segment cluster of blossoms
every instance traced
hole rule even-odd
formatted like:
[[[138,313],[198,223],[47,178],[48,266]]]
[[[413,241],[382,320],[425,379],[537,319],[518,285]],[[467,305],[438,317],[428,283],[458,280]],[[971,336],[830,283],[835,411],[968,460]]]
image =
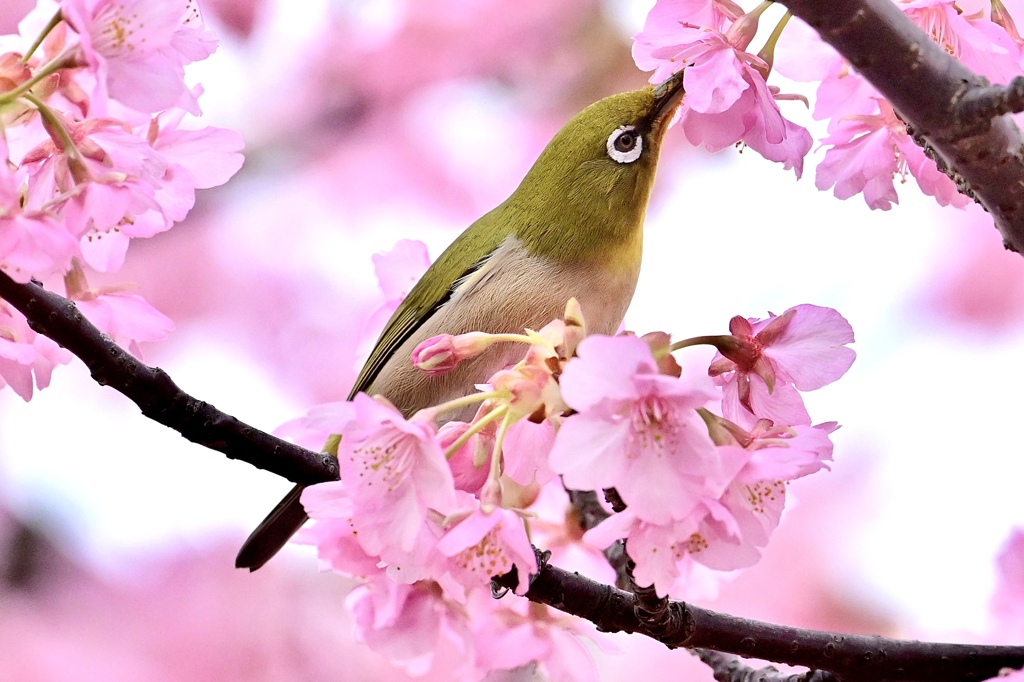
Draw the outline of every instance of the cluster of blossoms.
[[[92,287],[88,280],[89,270],[112,274],[122,266],[130,239],[161,233],[185,217],[195,202],[195,189],[221,185],[241,167],[242,139],[235,131],[197,126],[199,87],[186,86],[184,66],[212,55],[217,42],[204,27],[196,4],[156,0],[44,0],[19,24],[19,35],[0,36],[0,271],[17,281],[39,280],[75,300],[86,317],[115,340],[138,354],[138,342],[162,339],[173,324],[141,297],[116,286]],[[35,388],[47,386],[54,364],[68,362],[71,356],[29,329],[22,315],[0,299],[0,386],[9,385],[27,401]]]
[[[593,679],[593,665],[577,637],[597,638],[590,625],[525,600],[493,599],[491,578],[516,570],[521,594],[539,569],[533,545],[551,551],[553,563],[609,583],[616,577],[602,550],[623,539],[639,585],[654,585],[660,595],[681,596],[696,565],[719,570],[741,569],[757,562],[784,510],[788,482],[828,467],[835,423],[812,425],[799,392],[820,388],[840,377],[854,361],[851,325],[833,310],[804,304],[763,320],[734,317],[728,334],[672,342],[667,334],[587,336],[584,314],[572,299],[563,318],[522,334],[471,333],[427,339],[414,350],[411,362],[423,371],[439,375],[499,344],[518,343],[525,347],[522,361],[496,372],[477,393],[403,417],[384,397],[357,394],[353,401],[321,406],[290,427],[289,434],[306,443],[326,437],[338,456],[341,480],[309,487],[301,499],[314,524],[300,532],[299,542],[315,545],[325,567],[363,580],[348,599],[362,640],[414,674],[441,673],[452,679],[480,679],[491,672],[538,664],[553,679]],[[601,500],[609,489],[605,521],[584,529],[566,490],[595,491]],[[699,343],[719,350],[706,373],[687,378],[674,354]],[[463,410],[477,404],[475,416],[468,422],[450,420],[451,412]]]
[[[714,152],[734,144],[743,144],[801,176],[804,158],[813,147],[809,131],[782,116],[777,100],[807,100],[802,96],[785,94],[766,82],[774,70],[794,81],[817,84],[812,116],[827,123],[826,133],[817,142],[826,151],[816,170],[816,186],[844,199],[861,193],[870,208],[886,210],[899,201],[893,179],[912,175],[923,192],[934,197],[941,205],[965,206],[970,202],[913,140],[891,105],[812,29],[786,11],[757,54],[748,51],[764,12],[773,3],[765,1],[747,13],[731,0],[659,0],[649,14],[643,30],[634,37],[633,57],[641,70],[653,70],[652,82],[659,82],[683,68],[686,93],[680,121],[689,141]],[[894,0],[896,5],[946,51],[995,84],[1005,84],[1024,70],[1024,40],[1015,28],[1014,15],[1020,20],[1024,5],[1015,0]]]

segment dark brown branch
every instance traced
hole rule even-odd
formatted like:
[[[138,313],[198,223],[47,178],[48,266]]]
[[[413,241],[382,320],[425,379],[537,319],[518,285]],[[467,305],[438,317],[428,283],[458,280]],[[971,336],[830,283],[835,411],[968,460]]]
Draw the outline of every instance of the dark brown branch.
[[[995,85],[973,88],[965,94],[959,105],[959,119],[964,126],[969,129],[983,126],[989,121],[998,116],[1024,111],[1024,77],[1018,75],[1007,85]]]
[[[836,682],[840,679],[830,672],[815,670],[802,673],[783,674],[771,666],[755,670],[733,657],[720,652],[701,649],[690,649],[692,653],[711,668],[716,682]],[[858,682],[867,682],[863,679]]]
[[[36,283],[21,285],[0,271],[0,297],[24,314],[33,330],[50,338],[78,357],[86,364],[97,383],[112,387],[136,403],[144,415],[181,433],[186,439],[298,483],[308,484],[338,479],[336,459],[328,455],[309,451],[252,427],[183,392],[162,369],[149,367],[115,344],[88,321],[73,302],[46,290]]]
[[[1024,96],[1023,83],[1016,80],[1009,86],[994,89],[985,79],[969,70],[926,36],[889,0],[781,0],[791,11],[815,29],[892,103],[898,112],[945,162],[948,169],[963,179],[963,184],[993,217],[1007,248],[1024,254],[1024,157],[1021,131],[1005,113],[1020,110]]]
[[[708,649],[749,658],[758,658],[830,672],[845,680],[860,681],[948,682],[985,680],[998,674],[1002,668],[1024,668],[1024,646],[988,646],[902,641],[875,636],[845,635],[765,623],[710,611],[683,602],[669,601],[668,625],[656,634],[647,630],[637,612],[636,597],[632,594],[542,562],[540,573],[532,578],[526,598],[592,621],[601,631],[643,634],[674,648]],[[499,585],[512,589],[518,582],[514,571],[495,580]]]

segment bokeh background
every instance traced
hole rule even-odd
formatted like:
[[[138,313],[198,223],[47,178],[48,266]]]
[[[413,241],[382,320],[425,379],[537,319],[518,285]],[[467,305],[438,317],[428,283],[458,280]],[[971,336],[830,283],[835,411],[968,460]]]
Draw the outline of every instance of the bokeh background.
[[[269,431],[317,403],[344,398],[357,370],[356,350],[371,312],[383,302],[370,258],[404,238],[423,240],[435,258],[460,230],[509,195],[551,135],[580,108],[601,97],[645,83],[630,59],[630,36],[641,28],[651,0],[375,0],[210,0],[201,7],[222,41],[217,53],[189,73],[207,89],[201,101],[210,124],[240,129],[247,141],[245,167],[227,186],[202,192],[190,219],[169,232],[133,244],[120,275],[178,325],[166,341],[145,348],[147,362],[164,367],[186,391]],[[843,202],[813,188],[814,152],[802,180],[747,150],[708,155],[670,130],[647,222],[644,271],[626,325],[639,332],[665,329],[677,337],[724,332],[732,315],[762,316],[804,302],[835,307],[854,324],[858,359],[845,379],[807,398],[814,421],[839,420],[833,470],[793,484],[794,502],[760,565],[699,589],[701,604],[741,615],[808,627],[928,639],[1000,641],[989,616],[997,553],[1013,526],[1024,524],[1021,395],[1024,384],[1024,258],[1008,253],[982,210],[941,210],[910,181],[900,187],[900,206],[872,213],[858,197]],[[291,484],[197,446],[142,417],[128,399],[94,384],[78,362],[56,370],[52,386],[26,404],[9,391],[0,394],[0,680],[403,680],[381,657],[355,644],[342,601],[350,585],[341,576],[319,572],[311,550],[293,546],[254,576],[232,569],[236,547]],[[689,656],[635,638],[617,637],[626,654],[601,656],[605,678],[711,679]],[[0,31],[11,33],[32,2],[6,0],[0,8]],[[783,102],[787,116],[814,127],[800,102]],[[707,362],[701,351],[686,351],[680,361]]]

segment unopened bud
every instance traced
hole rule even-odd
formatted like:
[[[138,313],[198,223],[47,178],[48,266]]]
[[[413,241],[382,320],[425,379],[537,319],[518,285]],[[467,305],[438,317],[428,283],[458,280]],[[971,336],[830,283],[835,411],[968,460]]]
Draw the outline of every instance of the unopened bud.
[[[411,356],[413,366],[431,375],[441,374],[451,370],[460,362],[475,356],[491,345],[491,335],[480,332],[471,332],[466,334],[455,336],[444,334],[432,337],[420,343],[414,350]]]

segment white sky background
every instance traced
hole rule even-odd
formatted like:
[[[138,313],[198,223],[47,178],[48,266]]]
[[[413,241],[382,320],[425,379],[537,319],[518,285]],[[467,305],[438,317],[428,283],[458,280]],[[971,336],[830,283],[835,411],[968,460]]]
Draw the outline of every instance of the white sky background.
[[[912,181],[900,188],[901,205],[888,212],[869,211],[859,196],[843,202],[813,188],[813,161],[802,182],[751,152],[726,151],[718,155],[686,154],[663,159],[660,193],[647,218],[644,271],[626,325],[640,332],[663,329],[678,337],[722,332],[732,315],[762,316],[804,302],[835,307],[854,324],[858,359],[846,379],[807,398],[815,421],[837,420],[835,476],[845,468],[873,467],[872,490],[860,497],[862,507],[848,510],[850,541],[843,547],[847,580],[904,611],[906,621],[933,632],[983,628],[992,582],[992,558],[1013,524],[1024,524],[1020,490],[1024,464],[1017,438],[1024,380],[1020,332],[986,340],[920,320],[912,306],[944,245],[968,220],[920,195]],[[184,441],[180,436],[139,416],[137,408],[112,390],[98,388],[78,362],[55,371],[53,385],[25,405],[11,391],[0,392],[0,494],[18,511],[54,515],[71,531],[70,542],[107,569],[117,570],[119,552],[199,540],[211,531],[235,533],[253,526],[290,484]],[[257,360],[224,343],[214,320],[208,327],[175,331],[168,342],[149,351],[186,391],[268,431],[309,408],[283,394]],[[240,89],[245,61],[269,52],[222,44],[221,50],[195,74],[207,87],[203,102],[211,124],[243,126],[250,141],[260,135],[253,94]],[[410,215],[391,213],[366,230],[365,243],[301,243],[290,257],[311,268],[363,270],[373,287],[369,254],[391,247]],[[287,49],[318,28],[312,14],[283,13],[271,23],[282,48],[254,69],[278,89],[301,60],[301,51]],[[628,34],[639,30],[648,3],[617,12]],[[493,107],[480,106],[462,124],[497,125]],[[255,246],[241,246],[227,227],[224,242],[234,244],[240,258],[269,258]],[[456,233],[437,228],[428,243],[435,257]]]

